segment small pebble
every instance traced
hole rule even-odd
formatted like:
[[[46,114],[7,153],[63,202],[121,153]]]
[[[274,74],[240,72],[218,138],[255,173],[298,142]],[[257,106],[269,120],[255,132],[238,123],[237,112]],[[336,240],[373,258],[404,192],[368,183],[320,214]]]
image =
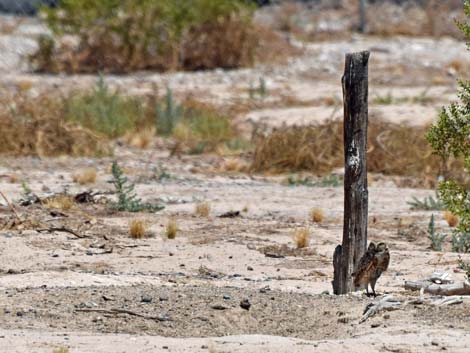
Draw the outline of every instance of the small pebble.
[[[247,299],[243,299],[240,303],[240,307],[246,310],[249,310],[251,306],[251,304],[249,300]]]

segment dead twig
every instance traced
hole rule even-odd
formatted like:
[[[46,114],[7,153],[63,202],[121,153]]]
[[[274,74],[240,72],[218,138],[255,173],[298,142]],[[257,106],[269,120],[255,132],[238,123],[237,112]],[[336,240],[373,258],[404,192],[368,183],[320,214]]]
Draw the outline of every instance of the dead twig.
[[[97,309],[89,308],[86,308],[82,309],[77,309],[74,311],[81,312],[94,312],[113,315],[124,314],[125,314],[151,320],[161,321],[169,321],[170,319],[166,316],[150,316],[142,314],[137,313],[133,311],[122,309],[113,308],[111,309],[107,309],[95,308]]]
[[[56,232],[65,232],[73,235],[78,238],[88,238],[88,236],[82,235],[78,233],[71,229],[64,227],[50,227],[48,228],[36,229],[37,232],[51,232],[49,233]]]
[[[7,204],[10,209],[14,214],[16,218],[20,221],[21,221],[21,219],[13,206],[6,197],[2,191],[0,191],[0,194]]]

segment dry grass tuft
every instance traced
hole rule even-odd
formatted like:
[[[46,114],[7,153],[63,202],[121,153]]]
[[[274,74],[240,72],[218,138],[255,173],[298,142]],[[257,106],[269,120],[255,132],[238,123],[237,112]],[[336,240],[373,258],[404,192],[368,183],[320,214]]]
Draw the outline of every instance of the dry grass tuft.
[[[59,347],[55,349],[54,348],[53,353],[68,353],[70,352],[69,349],[70,348],[64,347]]]
[[[459,217],[450,212],[451,211],[446,210],[443,214],[444,218],[450,227],[454,227],[458,225],[459,221]]]
[[[129,222],[129,236],[135,239],[140,239],[146,236],[147,230],[147,224],[145,220],[139,219],[134,219]]]
[[[178,228],[177,221],[174,219],[170,219],[167,224],[165,230],[165,235],[167,239],[175,239],[178,231],[179,230]]]
[[[317,223],[321,223],[324,219],[324,212],[322,209],[318,208],[313,208],[310,212],[310,217],[312,222]]]
[[[52,208],[66,211],[71,209],[75,206],[75,202],[72,196],[68,195],[58,195],[49,198],[43,201],[43,205],[47,207],[48,208]]]
[[[91,184],[96,182],[97,174],[97,172],[95,168],[90,167],[82,170],[74,174],[72,178],[74,182],[80,184],[80,185]]]
[[[310,236],[310,229],[306,227],[301,227],[303,228],[297,228],[294,230],[293,237],[295,243],[297,248],[299,249],[304,248],[309,246],[311,234]]]
[[[233,173],[242,172],[246,172],[249,168],[249,164],[245,161],[239,158],[229,158],[225,160],[223,165],[222,170],[228,172],[235,172]]]
[[[204,202],[196,204],[195,209],[195,214],[199,217],[209,217],[209,216],[211,209],[211,205],[207,202]]]
[[[0,141],[0,154],[18,155],[49,156],[67,155],[76,156],[91,156],[109,154],[110,149],[104,137],[76,124],[66,122],[63,118],[65,114],[63,101],[58,97],[53,99],[46,93],[35,98],[23,93],[11,95],[5,94],[0,99]]]
[[[127,134],[125,137],[125,141],[131,146],[137,148],[144,149],[149,147],[156,133],[156,129],[153,127],[149,127],[151,128],[141,129],[133,133]]]
[[[258,135],[255,139],[256,146],[252,166],[253,171],[282,172],[309,171],[318,175],[327,175],[335,169],[344,166],[343,139],[343,126],[341,121],[328,121],[323,124],[298,127],[294,126],[276,129],[267,135]],[[368,137],[368,171],[372,173],[379,173],[390,175],[421,177],[423,186],[435,187],[437,176],[442,174],[444,170],[457,170],[462,161],[450,160],[444,166],[441,159],[432,154],[432,150],[425,138],[427,127],[419,127],[395,124],[374,119],[369,122]]]

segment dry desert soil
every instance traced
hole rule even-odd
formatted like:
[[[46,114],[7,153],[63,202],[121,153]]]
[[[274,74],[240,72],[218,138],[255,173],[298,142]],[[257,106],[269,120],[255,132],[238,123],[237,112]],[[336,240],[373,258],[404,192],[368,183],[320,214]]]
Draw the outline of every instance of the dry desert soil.
[[[282,182],[287,177],[227,172],[223,167],[228,158],[214,155],[172,157],[162,141],[156,140],[144,151],[116,141],[113,158],[1,158],[0,163],[0,191],[15,204],[16,216],[4,201],[0,200],[0,316],[0,353],[50,353],[62,347],[72,353],[144,352],[470,352],[470,301],[466,298],[458,305],[410,304],[420,293],[405,291],[404,281],[427,278],[434,272],[448,272],[454,280],[464,280],[464,273],[458,269],[458,254],[451,252],[450,236],[446,239],[443,252],[432,252],[426,232],[431,213],[435,214],[438,232],[452,233],[440,211],[410,210],[409,200],[435,195],[433,190],[406,188],[393,177],[373,175],[369,193],[369,240],[387,242],[391,252],[391,265],[376,285],[380,296],[374,299],[358,292],[343,296],[332,296],[332,253],[342,237],[343,187],[289,186]],[[237,99],[247,99],[249,85],[263,76],[270,92],[265,105],[237,116],[238,123],[248,129],[255,123],[277,126],[284,124],[304,124],[341,115],[341,110],[330,101],[341,97],[340,79],[345,52],[371,49],[370,75],[371,119],[379,117],[395,122],[407,121],[418,126],[435,120],[439,108],[456,98],[456,73],[450,63],[460,61],[465,68],[470,62],[464,43],[453,39],[354,36],[347,40],[302,44],[303,53],[286,64],[261,66],[243,70],[161,74],[149,73],[106,77],[109,84],[132,94],[146,94],[156,83],[159,87],[172,86],[176,95],[197,94],[199,98],[221,106]],[[33,38],[42,28],[33,20],[7,35],[0,35],[0,70],[5,90],[27,80],[35,91],[92,86],[96,76],[49,76],[30,73],[19,58],[35,49]],[[110,210],[102,200],[113,199],[110,166],[117,159],[144,201],[163,204],[166,208],[158,212],[127,213]],[[66,191],[72,195],[88,190],[101,193],[94,203],[79,204],[62,212],[37,204],[21,207],[17,201],[22,197],[22,180],[40,197]],[[390,294],[402,302],[398,310],[381,312],[360,324],[365,306]],[[133,239],[127,234],[130,220],[137,218],[147,221],[149,238]],[[90,166],[97,170],[97,181],[84,187],[73,182],[73,174]],[[312,238],[307,248],[297,250],[291,236],[296,228],[308,226]],[[165,239],[165,228],[170,219],[178,224],[176,239]],[[311,208],[322,208],[325,217],[319,224],[309,221]],[[196,216],[195,205],[207,201],[211,207],[208,217]],[[390,104],[381,104],[377,97],[394,96]],[[234,217],[220,217],[232,211]]]

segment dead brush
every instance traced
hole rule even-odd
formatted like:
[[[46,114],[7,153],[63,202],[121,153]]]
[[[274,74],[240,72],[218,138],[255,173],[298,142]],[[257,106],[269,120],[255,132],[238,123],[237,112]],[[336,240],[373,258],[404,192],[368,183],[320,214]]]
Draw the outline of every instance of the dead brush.
[[[129,233],[130,237],[136,239],[140,239],[146,236],[148,226],[146,221],[141,219],[134,219],[129,222]]]
[[[315,223],[319,223],[323,222],[324,218],[324,212],[322,209],[318,208],[313,208],[310,212],[310,217],[311,221]]]
[[[170,219],[167,224],[165,228],[165,235],[167,239],[175,239],[178,231],[179,230],[177,222],[175,219]]]
[[[48,208],[52,208],[65,211],[71,210],[75,206],[75,202],[72,196],[63,194],[61,195],[56,195],[46,199],[42,201],[43,205]]]
[[[301,171],[309,171],[319,175],[329,174],[334,169],[344,166],[343,141],[343,127],[341,121],[328,121],[322,124],[300,127],[294,126],[275,129],[270,134],[264,135],[257,134],[254,139],[256,145],[251,169],[258,172],[262,171],[275,173]],[[433,154],[430,146],[425,139],[425,133],[428,127],[419,127],[395,124],[375,119],[369,122],[367,163],[369,172],[391,175],[420,177],[423,183],[431,185],[436,185],[436,177],[445,171],[458,170],[458,166],[462,164],[462,160],[448,160],[444,165],[440,158]]]
[[[202,202],[195,205],[195,212],[196,216],[201,217],[209,217],[211,209],[211,205],[207,202]]]
[[[96,182],[97,174],[97,172],[95,168],[90,167],[82,170],[74,174],[73,174],[72,178],[73,182],[80,184],[80,185],[91,184]]]
[[[107,140],[100,135],[96,134],[91,131],[76,124],[64,122],[63,117],[65,113],[63,104],[60,97],[51,97],[47,92],[37,97],[32,97],[24,93],[5,94],[0,97],[0,141],[0,154],[5,154],[19,156],[23,155],[46,156],[68,155],[75,156],[92,156],[109,154],[110,150]]]
[[[141,70],[167,71],[172,70],[195,70],[219,68],[234,68],[250,66],[257,60],[272,57],[281,56],[281,50],[266,55],[266,44],[273,44],[274,40],[267,40],[254,21],[254,6],[243,0],[196,0],[188,2],[160,1],[138,2],[131,0],[105,3],[98,5],[92,1],[72,2],[64,6],[59,5],[53,9],[44,8],[41,15],[54,36],[41,36],[38,41],[38,49],[29,59],[39,71],[47,72],[88,73],[101,71],[119,73]],[[292,47],[271,29],[264,29],[268,32],[286,47]],[[77,38],[76,44],[65,43],[60,39],[64,35],[71,35]],[[129,39],[129,28],[132,29],[132,40]]]
[[[443,216],[447,223],[450,227],[455,227],[458,225],[459,221],[459,217],[450,212],[451,211],[446,210],[445,212],[444,210]]]
[[[156,133],[156,129],[153,127],[149,127],[151,128],[141,129],[135,132],[129,133],[125,136],[125,141],[131,146],[137,148],[144,149],[149,147]]]
[[[305,248],[309,246],[311,237],[310,230],[308,227],[302,227],[300,228],[296,228],[293,233],[293,239],[296,246],[299,249]]]

